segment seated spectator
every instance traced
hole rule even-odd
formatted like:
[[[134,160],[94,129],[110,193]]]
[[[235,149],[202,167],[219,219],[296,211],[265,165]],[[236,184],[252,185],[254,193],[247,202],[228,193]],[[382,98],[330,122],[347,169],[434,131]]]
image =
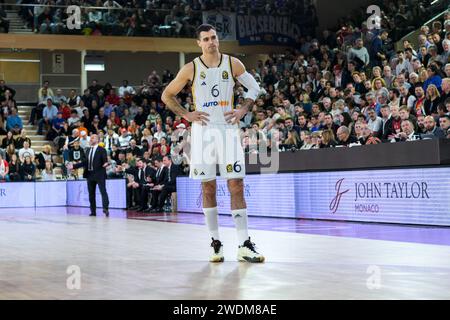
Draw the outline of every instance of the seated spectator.
[[[57,89],[56,91],[56,95],[53,98],[53,102],[55,105],[55,106],[59,108],[64,102],[64,104],[67,103],[67,98],[62,94],[62,90],[61,89]]]
[[[128,80],[123,80],[122,86],[119,87],[119,97],[124,97],[125,93],[126,92],[127,92],[132,95],[135,95],[136,93],[135,89],[131,86],[129,85]]]
[[[309,131],[301,131],[301,133],[300,138],[302,142],[302,147],[301,145],[300,150],[308,150],[312,148],[313,146],[311,136],[311,132]]]
[[[320,144],[319,148],[324,148],[335,147],[337,144],[335,140],[335,136],[333,130],[329,129],[326,129],[322,131],[321,135]]]
[[[288,135],[286,139],[283,142],[282,140],[282,145],[279,146],[287,150],[292,150],[299,149],[300,147],[300,138],[296,131],[294,130],[290,130],[289,132],[288,130]]]
[[[35,178],[36,168],[32,160],[31,156],[27,155],[26,155],[23,162],[20,167],[20,172],[21,180],[26,181],[35,181]]]
[[[375,136],[374,135],[371,130],[366,123],[361,123],[360,135],[357,138],[357,139],[361,145],[377,144],[381,143],[381,140]]]
[[[87,134],[85,130],[80,130],[80,140],[79,138],[80,143],[80,147],[84,150],[86,151],[86,149],[90,147],[90,143],[89,145],[90,138]]]
[[[56,137],[61,136],[63,132],[63,128],[65,121],[62,117],[62,112],[58,112],[56,118],[53,118],[51,122],[51,128],[47,134],[46,137],[47,140],[53,141]]]
[[[10,181],[9,176],[9,165],[8,163],[4,158],[1,152],[0,155],[0,181],[6,181],[6,182]]]
[[[104,139],[105,145],[105,149],[109,152],[111,152],[114,145],[118,145],[119,143],[119,135],[112,129],[108,129],[107,134]]]
[[[12,88],[6,85],[6,81],[2,79],[0,81],[0,97],[4,97],[7,90],[8,91],[10,92],[12,97],[14,97],[16,93],[16,91]]]
[[[12,108],[11,113],[7,118],[6,126],[6,130],[8,131],[12,131],[14,135],[19,134],[23,128],[23,125],[22,120],[18,114],[17,115],[17,110],[16,108]]]
[[[118,140],[119,140],[119,147],[121,150],[125,150],[129,148],[130,146],[130,142],[132,138],[130,134],[128,133],[127,129],[123,128],[122,130],[121,128],[121,134]]]
[[[350,135],[350,133],[349,129],[345,126],[340,126],[337,131],[337,135],[338,141],[337,145],[344,146],[349,146],[350,144],[357,143],[357,140],[354,136]]]
[[[57,180],[56,177],[53,166],[52,162],[50,160],[46,160],[48,161],[45,161],[45,165],[44,168],[41,173],[41,180],[44,181],[53,181]]]
[[[127,152],[131,152],[135,157],[140,158],[142,156],[142,152],[140,148],[136,145],[136,140],[132,139],[131,138],[129,147],[127,151]]]
[[[437,88],[434,84],[430,84],[427,89],[426,92],[426,98],[424,104],[424,108],[427,115],[429,115],[436,116],[438,112],[437,111],[437,107],[440,102],[440,94]]]
[[[67,103],[63,102],[59,104],[58,111],[62,113],[62,117],[66,122],[71,116],[71,114],[72,110]]]
[[[69,149],[68,154],[68,161],[75,163],[79,163],[84,162],[86,158],[86,154],[84,149],[80,147],[80,141],[79,139],[75,139],[71,148]],[[67,176],[73,175],[76,179],[77,178],[81,176],[80,171],[82,170],[80,167],[79,169],[69,170],[68,169]]]
[[[74,89],[72,89],[69,94],[69,97],[67,98],[67,102],[69,106],[73,108],[74,107],[79,106],[81,101],[82,101],[80,96],[78,95],[76,90]],[[79,113],[80,117],[83,115]],[[84,100],[83,102],[83,107],[84,105]]]
[[[73,110],[70,112],[70,116],[67,120],[69,127],[73,127],[76,122],[80,121],[80,118],[77,111],[75,110]]]
[[[15,145],[15,139],[14,139],[12,131],[8,131],[6,137],[3,138],[1,146],[2,149],[5,149],[11,144]]]
[[[12,181],[19,181],[21,180],[20,171],[20,162],[18,159],[17,155],[14,153],[13,153],[10,158],[9,163],[9,180]]]
[[[23,148],[25,140],[26,141],[28,142],[30,147],[31,147],[31,140],[27,135],[27,131],[24,129],[22,129],[22,130],[19,137],[16,138],[15,146],[17,150],[19,150]]]
[[[426,131],[425,133],[431,135],[432,135],[437,138],[446,138],[446,134],[444,132],[440,127],[436,126],[436,122],[432,116],[426,116],[424,122],[425,127]]]
[[[402,130],[401,132],[397,134],[395,140],[398,141],[412,141],[417,140],[418,137],[414,129],[414,127],[413,123],[409,120],[402,120],[401,126]]]
[[[57,117],[58,110],[55,105],[53,105],[52,99],[47,99],[47,104],[43,111],[43,117],[40,121],[39,119],[37,135],[42,135],[43,133],[43,129],[44,125],[45,125],[50,128],[53,119]]]
[[[441,90],[442,78],[440,77],[438,68],[434,65],[429,65],[427,68],[427,80],[424,82],[423,87],[425,92],[430,84],[434,84],[439,91]]]
[[[15,155],[16,153],[16,149],[14,145],[15,144],[12,144],[8,145],[5,151],[5,159],[9,162],[11,161],[12,155]]]
[[[450,77],[449,77],[442,79],[442,92],[440,100],[440,102],[445,104],[448,98],[449,100],[450,96]],[[450,64],[449,65],[450,67]]]
[[[42,170],[44,170],[46,162],[48,161],[52,162],[51,146],[50,145],[46,145],[43,147],[43,151],[36,156],[37,160],[38,166],[37,164],[37,169]]]
[[[168,196],[173,192],[176,192],[176,179],[179,175],[179,170],[177,166],[172,163],[170,156],[163,156],[163,165],[166,171],[165,175],[165,179],[158,185],[153,188],[160,191],[158,199],[156,210],[154,211],[161,212]]]
[[[162,137],[160,141],[160,144],[158,148],[159,154],[163,156],[171,154],[170,153],[170,147],[168,143],[167,144],[167,139],[166,137]]]
[[[450,115],[448,114],[444,114],[446,115],[442,115],[439,119],[440,128],[446,133],[448,139],[448,135],[450,132]]]
[[[18,153],[21,163],[24,163],[26,157],[30,157],[33,163],[35,159],[35,153],[33,149],[31,147],[30,149],[29,142],[25,140],[23,148],[20,149]]]
[[[43,87],[41,87],[38,91],[38,95],[39,101],[43,101],[45,105],[45,102],[48,97],[50,97],[52,98],[54,96],[54,92],[53,91],[49,86],[49,81],[47,80],[46,79],[43,83]]]
[[[410,110],[406,107],[408,106],[401,106],[399,110],[399,114],[402,121],[405,120],[409,120],[413,123],[414,127],[415,132],[416,131],[418,130],[417,123],[417,119],[414,115],[410,114]]]

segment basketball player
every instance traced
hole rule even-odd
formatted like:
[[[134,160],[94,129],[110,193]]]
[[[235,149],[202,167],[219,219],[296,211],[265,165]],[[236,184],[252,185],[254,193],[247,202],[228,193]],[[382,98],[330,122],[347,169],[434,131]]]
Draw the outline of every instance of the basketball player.
[[[221,176],[227,179],[228,189],[231,195],[231,211],[237,230],[239,244],[237,257],[239,261],[258,262],[264,262],[264,257],[256,251],[254,245],[248,236],[246,204],[243,191],[243,179],[245,175],[245,160],[240,138],[238,124],[252,106],[259,93],[260,89],[255,79],[248,73],[240,60],[219,52],[219,40],[214,27],[206,23],[197,28],[197,43],[202,50],[202,55],[182,67],[174,80],[168,84],[162,95],[162,100],[174,113],[183,117],[192,123],[191,136],[191,151],[190,178],[202,180],[203,210],[212,241],[211,245],[212,249],[211,262],[224,262],[224,257],[218,227],[218,214],[216,198],[216,167],[218,163]],[[196,111],[189,112],[177,102],[176,96],[190,80],[192,84],[192,93]],[[243,105],[238,109],[234,108],[233,103],[235,78],[248,89]]]

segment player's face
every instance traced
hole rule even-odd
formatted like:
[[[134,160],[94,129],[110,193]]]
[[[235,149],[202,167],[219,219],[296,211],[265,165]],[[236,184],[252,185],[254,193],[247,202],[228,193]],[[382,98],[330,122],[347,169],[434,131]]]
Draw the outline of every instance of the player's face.
[[[217,34],[215,30],[211,30],[207,31],[204,31],[200,33],[200,38],[201,39],[197,40],[198,45],[202,48],[203,53],[213,53],[217,51],[218,51],[219,46],[219,42]]]

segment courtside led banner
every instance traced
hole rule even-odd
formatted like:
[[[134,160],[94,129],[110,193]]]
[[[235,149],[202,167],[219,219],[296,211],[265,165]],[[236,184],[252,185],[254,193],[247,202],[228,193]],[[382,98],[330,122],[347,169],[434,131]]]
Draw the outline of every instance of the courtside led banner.
[[[35,207],[58,206],[74,206],[89,207],[89,199],[88,195],[87,184],[85,180],[75,180],[71,181],[57,181],[35,182],[9,182],[0,184],[0,207],[4,208],[19,207]],[[110,204],[110,208],[126,208],[126,187],[124,179],[112,179],[106,181],[106,188],[109,196]],[[101,195],[97,186],[96,195],[97,208],[101,208]]]
[[[246,201],[249,215],[263,216],[376,222],[439,225],[450,225],[450,167],[442,168],[424,168],[381,170],[345,171],[278,174],[249,175],[244,179]],[[178,210],[186,212],[201,212],[201,190],[200,181],[183,177],[177,179]],[[217,194],[219,213],[230,213],[229,194],[224,179],[218,178],[218,190]]]

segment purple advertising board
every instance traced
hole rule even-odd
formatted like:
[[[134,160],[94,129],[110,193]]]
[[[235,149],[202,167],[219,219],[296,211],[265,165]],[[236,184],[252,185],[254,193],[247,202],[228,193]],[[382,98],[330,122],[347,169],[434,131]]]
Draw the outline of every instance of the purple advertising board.
[[[249,215],[260,216],[302,218],[347,221],[381,222],[392,223],[434,225],[450,225],[450,167],[428,168],[315,172],[249,175],[244,179],[246,201]],[[200,181],[183,177],[177,179],[178,210],[185,212],[201,212],[201,194]],[[217,197],[219,213],[230,213],[229,196],[225,181],[219,177],[217,181],[218,186]]]

